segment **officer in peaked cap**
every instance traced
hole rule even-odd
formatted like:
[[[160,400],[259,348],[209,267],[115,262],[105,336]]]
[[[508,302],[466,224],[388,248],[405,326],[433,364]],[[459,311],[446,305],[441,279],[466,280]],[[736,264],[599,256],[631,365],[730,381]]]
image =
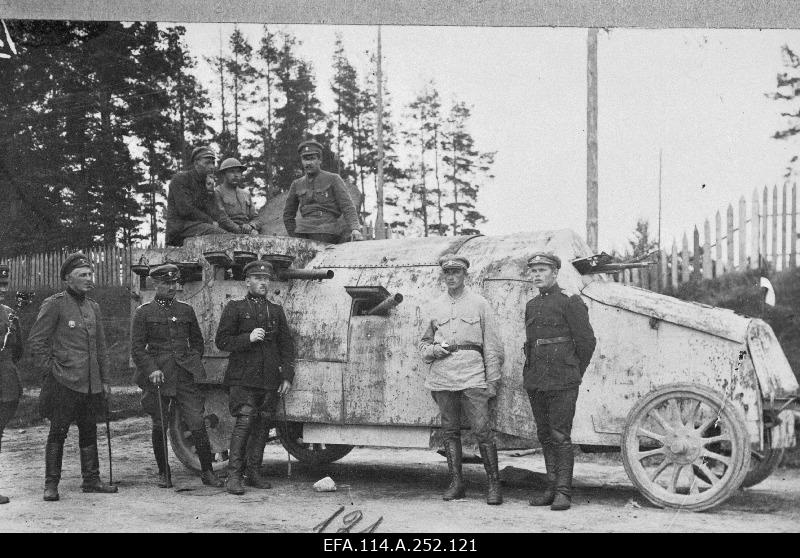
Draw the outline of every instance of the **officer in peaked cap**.
[[[23,341],[18,318],[10,307],[0,304],[0,445],[5,426],[15,414],[22,394],[22,388],[16,364],[22,356],[23,350]],[[10,266],[2,264],[0,268],[0,301],[7,290],[10,277]],[[10,501],[7,497],[0,495],[0,504],[5,504]],[[10,470],[1,468],[0,470]]]
[[[61,477],[63,446],[72,421],[77,422],[83,492],[117,493],[117,487],[108,485],[100,480],[96,424],[97,416],[107,411],[105,399],[109,393],[110,363],[99,304],[86,295],[93,287],[93,267],[91,261],[83,254],[79,252],[67,256],[60,269],[61,278],[66,282],[66,289],[44,300],[28,339],[34,367],[43,379],[39,404],[41,413],[51,421],[45,453],[46,467],[44,501],[59,500],[58,485]]]
[[[570,507],[574,456],[571,441],[571,431],[581,379],[590,362],[596,343],[587,308],[579,295],[568,296],[558,285],[557,278],[561,265],[561,259],[551,252],[536,252],[528,261],[534,284],[540,293],[526,304],[525,315],[526,342],[524,348],[526,359],[523,371],[523,385],[527,391],[544,457],[547,476],[547,487],[544,493],[533,497],[529,504],[536,506],[550,505],[551,510],[565,510]]]
[[[306,140],[299,144],[298,151],[305,174],[291,183],[284,208],[283,221],[289,235],[330,243],[339,243],[343,235],[339,217],[344,216],[348,232],[345,236],[352,240],[362,240],[357,211],[341,177],[337,174],[328,172],[321,169],[323,146],[315,140]],[[300,218],[296,216],[299,208]]]
[[[223,487],[223,482],[213,473],[213,457],[203,416],[203,397],[196,382],[206,377],[201,359],[204,352],[204,341],[193,307],[176,299],[177,284],[180,274],[179,268],[172,263],[154,267],[149,274],[155,284],[155,295],[152,301],[138,307],[134,314],[131,332],[131,356],[136,368],[134,379],[143,392],[142,407],[152,418],[151,438],[153,451],[158,470],[158,487],[168,488],[172,485],[165,451],[166,441],[164,437],[165,425],[161,421],[161,408],[173,413],[176,405],[180,409],[184,421],[191,432],[201,467],[201,480],[204,485]]]
[[[244,495],[243,481],[250,486],[265,489],[272,485],[260,473],[264,449],[269,431],[274,420],[279,399],[289,392],[294,376],[295,348],[283,308],[266,298],[268,284],[274,277],[274,267],[267,261],[254,261],[247,264],[244,269],[247,292],[245,298],[228,301],[220,319],[215,341],[219,350],[231,352],[223,381],[229,390],[229,410],[235,421],[230,441],[227,491],[232,494]]]
[[[496,444],[490,419],[489,400],[496,396],[504,357],[504,351],[494,313],[485,298],[464,286],[470,264],[466,257],[454,254],[444,254],[438,259],[448,292],[435,299],[425,311],[427,327],[418,346],[423,360],[428,366],[424,386],[430,390],[440,410],[442,429],[451,483],[443,495],[444,500],[461,499],[465,494],[465,484],[462,474],[461,415],[466,415],[478,444],[488,481],[487,503],[491,505],[502,504]]]
[[[208,146],[198,146],[192,152],[190,158],[190,169],[175,174],[170,182],[167,203],[166,244],[173,246],[180,246],[185,238],[202,235],[226,233],[217,224],[219,217],[213,194],[206,185],[207,178],[213,175],[216,157],[213,151]]]
[[[249,190],[243,185],[242,176],[247,167],[234,158],[228,158],[222,162],[217,172],[222,178],[222,183],[214,189],[214,198],[219,218],[219,225],[227,231],[237,234],[246,234],[257,235],[261,230],[261,224],[258,219],[258,213],[255,208]]]

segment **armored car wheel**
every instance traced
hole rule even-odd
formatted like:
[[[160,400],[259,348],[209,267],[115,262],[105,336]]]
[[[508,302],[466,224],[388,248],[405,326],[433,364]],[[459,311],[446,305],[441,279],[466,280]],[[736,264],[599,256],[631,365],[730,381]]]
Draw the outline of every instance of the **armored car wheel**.
[[[656,390],[638,402],[629,413],[622,439],[622,454],[624,466],[630,479],[648,500],[658,506],[700,511],[716,506],[733,494],[741,485],[747,473],[750,455],[749,441],[744,414],[733,402],[724,400],[720,394],[706,387],[685,385],[669,385]]]
[[[230,437],[233,427],[233,422],[227,407],[227,396],[222,390],[210,389],[204,395],[204,419],[213,457],[213,467],[216,472],[227,466]],[[169,420],[169,434],[171,449],[184,466],[191,470],[200,472],[200,464],[191,432],[184,422],[179,408],[175,406]]]
[[[770,476],[779,465],[784,455],[784,448],[774,449],[771,446],[771,438],[770,429],[766,429],[764,443],[764,451],[751,451],[750,464],[748,472],[742,484],[743,487],[751,487],[756,485]]]
[[[352,450],[354,446],[343,444],[304,443],[303,438],[303,424],[296,422],[287,422],[285,428],[283,423],[279,422],[276,429],[281,443],[290,454],[301,462],[317,465],[330,463],[339,460]]]

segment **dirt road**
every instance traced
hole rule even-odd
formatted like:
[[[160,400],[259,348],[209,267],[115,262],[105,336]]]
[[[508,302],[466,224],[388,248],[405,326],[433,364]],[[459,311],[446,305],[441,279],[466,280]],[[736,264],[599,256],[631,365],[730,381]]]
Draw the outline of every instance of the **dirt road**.
[[[278,443],[268,445],[263,466],[274,484],[271,490],[249,489],[245,496],[229,496],[224,490],[205,487],[171,455],[177,490],[157,489],[153,476],[155,466],[150,447],[149,419],[137,418],[112,423],[115,454],[114,479],[119,488],[119,495],[81,494],[76,430],[74,425],[66,444],[60,502],[42,502],[46,426],[6,430],[0,462],[0,492],[12,498],[11,504],[0,506],[0,531],[92,532],[109,531],[308,532],[343,505],[346,513],[359,509],[364,517],[352,531],[364,530],[383,516],[376,532],[478,532],[639,531],[672,532],[701,531],[752,531],[775,532],[800,531],[800,470],[781,469],[759,486],[739,492],[720,507],[701,513],[652,508],[628,481],[621,463],[588,455],[580,456],[575,469],[576,492],[572,511],[558,513],[526,505],[529,494],[542,482],[543,461],[539,454],[515,456],[513,451],[501,452],[500,466],[507,481],[504,506],[488,507],[484,500],[484,474],[481,464],[464,466],[469,486],[467,499],[444,503],[439,495],[447,484],[445,459],[433,451],[357,448],[336,464],[314,467],[292,462],[292,480],[287,479],[286,453]],[[329,474],[341,487],[337,492],[315,493],[311,484]],[[103,479],[109,479],[104,434],[100,435]],[[325,530],[330,533],[342,526],[342,514]]]

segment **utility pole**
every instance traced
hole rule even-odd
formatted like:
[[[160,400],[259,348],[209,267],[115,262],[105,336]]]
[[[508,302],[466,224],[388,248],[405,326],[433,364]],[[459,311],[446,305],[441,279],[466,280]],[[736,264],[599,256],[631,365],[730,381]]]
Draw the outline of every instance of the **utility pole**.
[[[379,24],[378,28],[377,45],[377,157],[376,206],[376,215],[374,235],[375,239],[385,239],[385,231],[383,211],[383,185],[384,181],[383,170],[384,159],[383,138],[383,114],[382,91],[382,61],[381,38],[381,28]]]
[[[597,80],[597,43],[598,29],[589,27],[587,42],[587,220],[586,224],[587,230],[587,243],[594,254],[598,252],[598,149],[597,126],[598,101]]]
[[[659,168],[658,191],[658,246],[659,252],[661,249],[661,240],[662,218],[662,155],[663,149],[659,149]]]

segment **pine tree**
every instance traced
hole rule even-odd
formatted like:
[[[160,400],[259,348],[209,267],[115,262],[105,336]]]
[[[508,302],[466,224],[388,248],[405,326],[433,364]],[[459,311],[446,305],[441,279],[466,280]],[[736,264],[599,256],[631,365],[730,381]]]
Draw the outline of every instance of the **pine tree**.
[[[229,44],[232,54],[223,61],[229,77],[229,90],[233,106],[231,139],[226,152],[239,157],[240,125],[244,109],[250,102],[252,98],[252,88],[257,76],[256,70],[252,65],[252,47],[237,26],[230,37]]]
[[[335,151],[337,164],[336,171],[344,178],[350,177],[355,178],[355,156],[351,156],[351,167],[344,164],[345,151],[348,144],[354,149],[355,143],[355,127],[354,122],[360,107],[359,102],[360,94],[357,72],[346,57],[341,35],[337,33],[333,62],[334,76],[330,85],[334,95],[335,107],[335,128],[336,142]]]

